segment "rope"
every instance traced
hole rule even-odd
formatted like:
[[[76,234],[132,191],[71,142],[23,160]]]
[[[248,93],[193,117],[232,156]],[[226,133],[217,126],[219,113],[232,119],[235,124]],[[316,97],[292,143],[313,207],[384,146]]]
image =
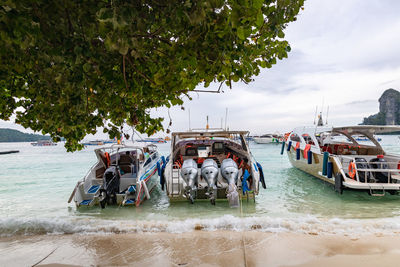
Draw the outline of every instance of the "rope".
[[[52,254],[53,254],[58,247],[57,247],[46,256],[36,263],[32,265],[32,267],[36,266],[42,262]]]
[[[243,254],[244,262],[244,266],[247,267],[246,249],[244,238],[244,234],[242,231],[242,238]],[[242,197],[239,196],[240,200],[240,217],[243,218],[243,210]]]

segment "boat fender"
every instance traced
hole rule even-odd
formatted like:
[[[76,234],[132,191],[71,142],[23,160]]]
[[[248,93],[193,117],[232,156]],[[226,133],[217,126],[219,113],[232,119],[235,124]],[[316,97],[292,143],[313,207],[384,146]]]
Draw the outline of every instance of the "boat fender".
[[[341,174],[339,173],[338,172],[335,176],[335,191],[339,193],[340,194],[344,193],[343,192],[343,178]]]
[[[157,171],[160,178],[161,176],[161,166],[160,161],[157,161],[156,166],[157,164]]]
[[[303,152],[303,157],[306,159],[308,159],[308,151],[310,151],[311,145],[310,144],[306,144],[306,145]]]
[[[163,165],[167,164],[166,163],[166,160],[164,156],[161,156],[161,160]]]
[[[247,169],[246,169],[243,176],[242,183],[242,191],[244,196],[245,194],[245,192],[250,191],[249,186],[248,188],[247,180],[250,176],[250,175]]]
[[[160,179],[161,188],[164,192],[165,182],[165,165],[164,165],[161,170],[161,174]]]
[[[356,163],[355,165],[354,161],[351,161],[349,164],[348,171],[350,178],[354,179],[355,181],[356,171]]]
[[[328,178],[332,178],[333,168],[333,164],[332,162],[328,162],[327,165],[327,176]]]
[[[300,142],[297,142],[295,148],[296,150],[300,148]]]
[[[312,151],[310,150],[307,151],[307,156],[308,164],[312,164]]]
[[[300,148],[296,148],[296,160],[300,160]]]
[[[288,144],[287,151],[290,151],[292,145],[292,141],[289,141]]]
[[[260,181],[262,185],[263,188],[266,189],[266,185],[264,176],[263,171],[261,164],[260,165],[257,161],[257,166],[260,172]]]
[[[329,152],[324,152],[323,156],[323,160],[322,175],[325,176],[327,175],[327,165],[329,157]]]
[[[285,141],[283,141],[282,144],[281,150],[280,154],[283,155],[285,146]]]

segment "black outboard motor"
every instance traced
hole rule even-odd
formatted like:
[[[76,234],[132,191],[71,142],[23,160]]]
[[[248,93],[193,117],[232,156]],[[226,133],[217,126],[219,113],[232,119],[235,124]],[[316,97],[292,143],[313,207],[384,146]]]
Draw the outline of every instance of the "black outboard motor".
[[[101,189],[100,190],[100,199],[99,197],[101,208],[105,208],[106,203],[109,204],[116,204],[116,194],[119,193],[120,182],[120,178],[119,171],[117,166],[109,166],[111,167],[107,168],[103,176],[103,184]]]
[[[388,165],[386,161],[383,156],[384,155],[378,155],[377,158],[371,159],[369,165],[370,163],[371,168],[376,169],[388,169]],[[389,175],[388,172],[373,172],[373,174],[378,183],[388,183],[388,179]]]
[[[368,162],[363,158],[355,158],[355,161],[357,169],[368,169],[369,167]],[[369,172],[365,171],[358,171],[358,175],[360,183],[361,182],[371,182],[370,180],[370,176]]]

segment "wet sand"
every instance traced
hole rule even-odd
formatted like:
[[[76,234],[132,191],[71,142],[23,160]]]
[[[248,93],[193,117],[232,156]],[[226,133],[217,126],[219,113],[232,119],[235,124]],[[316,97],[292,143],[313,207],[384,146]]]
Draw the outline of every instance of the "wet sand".
[[[205,231],[194,231],[181,234],[163,233],[141,233],[97,235],[52,235],[0,237],[0,266],[66,266],[201,266],[205,267],[220,266],[320,266],[328,267],[332,266],[398,266],[400,261],[400,235],[388,236],[370,235],[356,238],[347,236],[335,235],[328,235],[284,233],[264,233],[256,231],[244,232],[222,231],[209,232]]]

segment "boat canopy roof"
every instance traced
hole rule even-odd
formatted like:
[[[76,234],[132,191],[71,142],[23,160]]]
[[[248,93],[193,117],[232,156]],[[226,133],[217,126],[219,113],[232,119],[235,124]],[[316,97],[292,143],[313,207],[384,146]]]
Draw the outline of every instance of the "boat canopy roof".
[[[354,126],[345,126],[341,127],[325,126],[314,126],[298,127],[294,129],[294,132],[301,133],[301,132],[306,133],[313,133],[317,134],[325,132],[337,132],[344,133],[348,135],[357,134],[366,134],[368,135],[373,134],[377,134],[395,132],[400,132],[400,126],[391,126],[369,125],[356,125]]]
[[[143,145],[136,145],[118,144],[113,144],[111,145],[105,146],[95,149],[95,151],[96,155],[98,151],[111,150],[113,151],[126,149],[130,149],[134,150],[135,149],[141,151],[142,154],[143,152],[143,150],[146,146],[150,151],[154,151],[157,150],[157,146],[153,144]]]
[[[191,131],[187,132],[176,132],[172,133],[172,136],[176,136],[180,139],[189,138],[194,138],[199,137],[197,138],[212,137],[216,137],[229,138],[233,135],[245,135],[249,133],[248,131],[199,131]]]
[[[337,132],[341,132],[350,134],[357,133],[363,133],[376,134],[385,133],[396,132],[400,132],[400,126],[396,125],[390,126],[370,125],[358,125],[356,126],[337,127],[333,127],[332,130]]]

